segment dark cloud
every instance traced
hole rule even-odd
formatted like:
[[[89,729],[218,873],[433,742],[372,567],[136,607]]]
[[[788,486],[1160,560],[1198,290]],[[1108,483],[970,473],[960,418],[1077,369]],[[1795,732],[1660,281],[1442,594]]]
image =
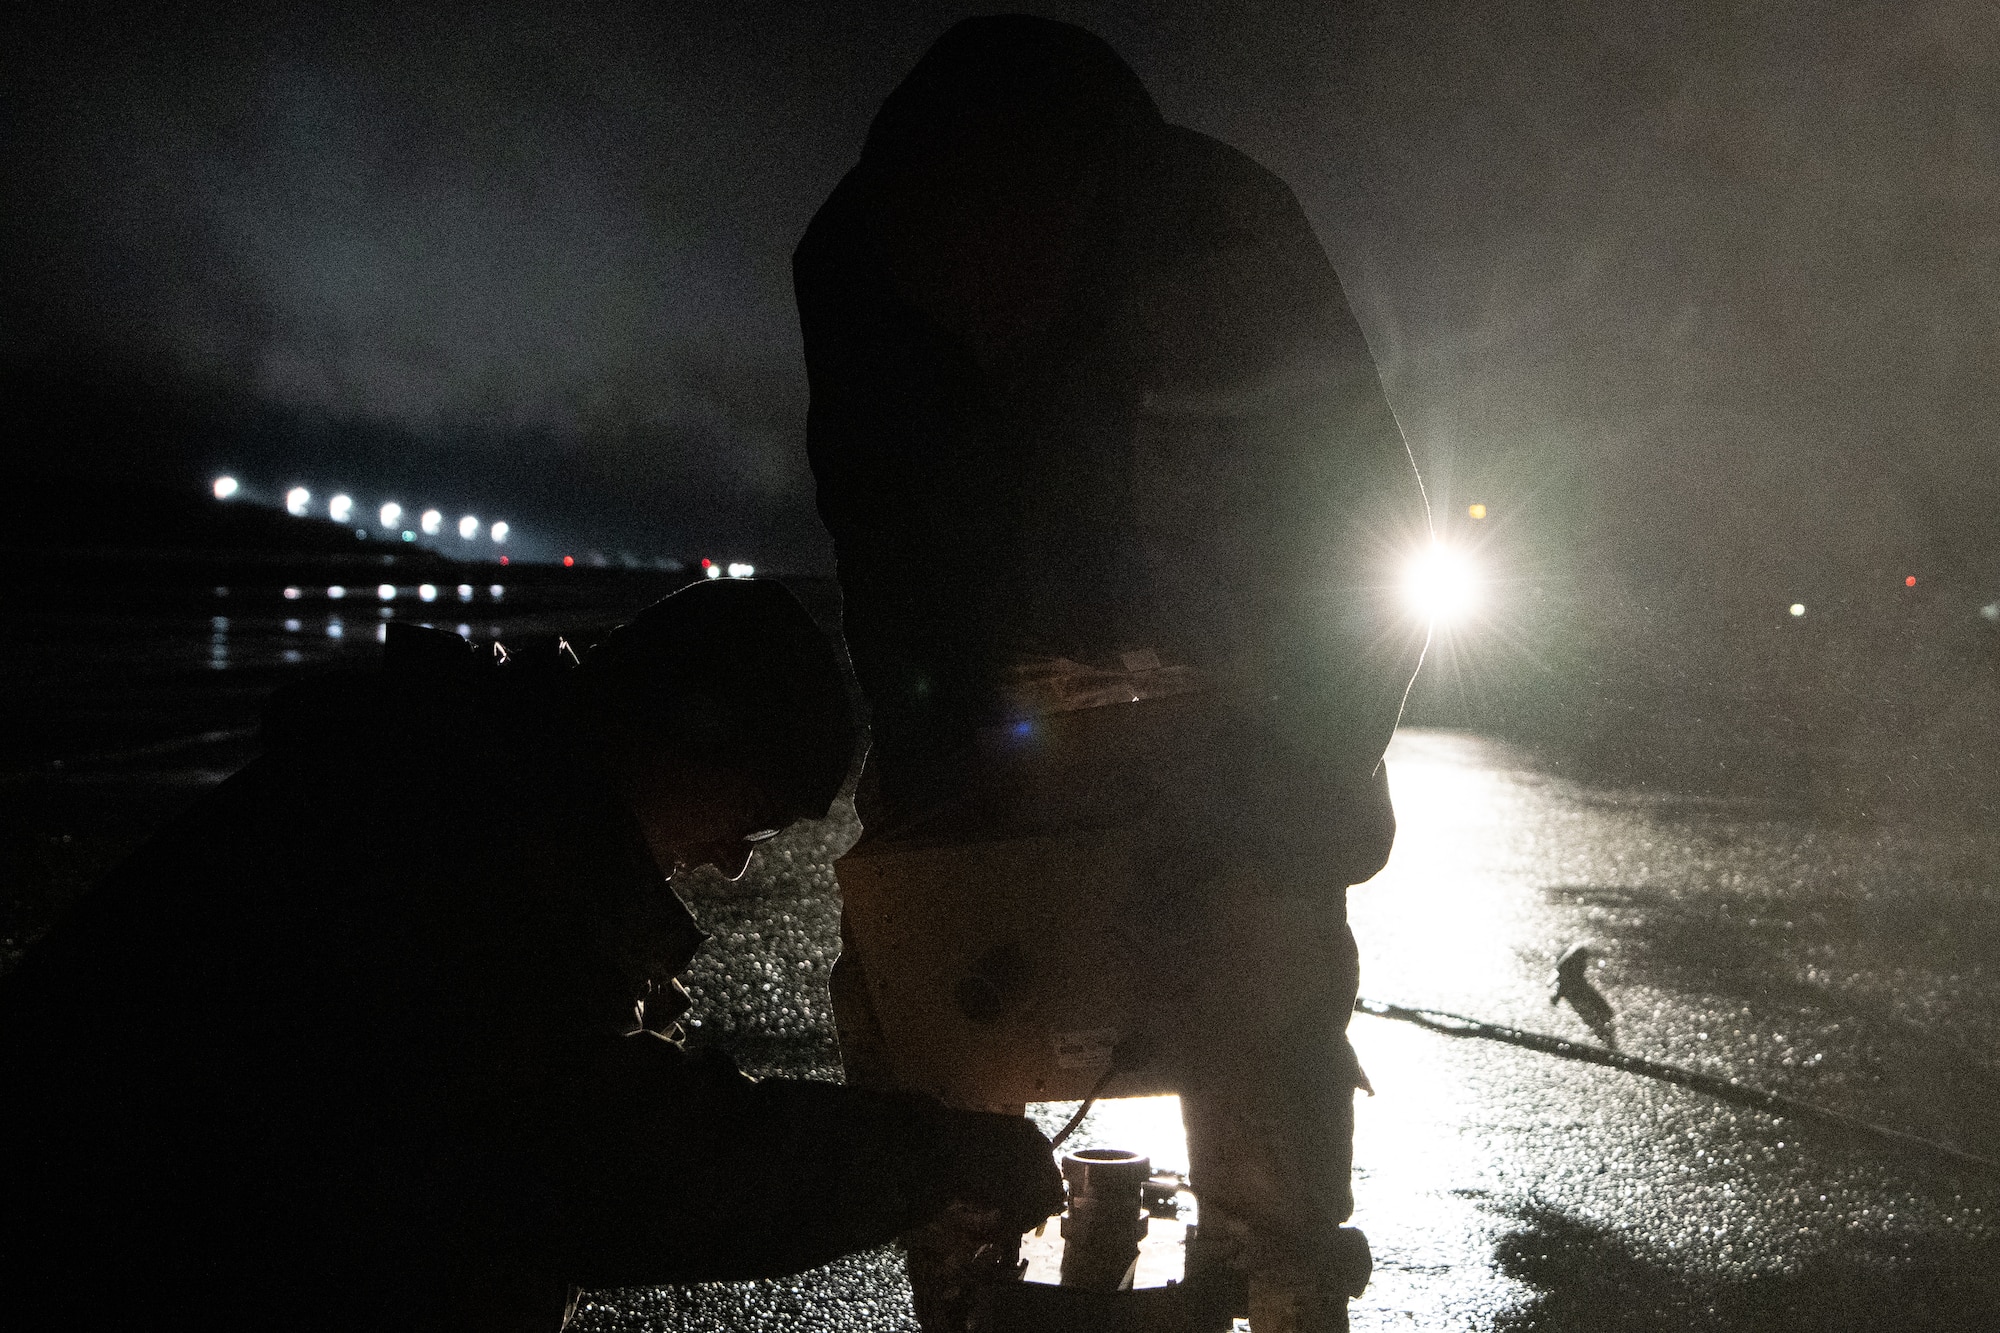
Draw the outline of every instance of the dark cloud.
[[[205,466],[222,450],[280,465],[467,480],[553,525],[650,550],[732,534],[820,561],[801,440],[804,397],[786,268],[792,243],[854,155],[879,98],[960,10],[950,6],[632,5],[49,9],[11,41],[3,352],[18,376],[146,383],[195,424],[150,456]],[[1292,182],[1333,255],[1440,498],[1519,504],[1549,540],[1781,575],[1796,562],[1895,563],[1912,550],[2000,579],[1995,419],[1996,26],[1989,7],[1967,0],[1900,6],[1589,4],[1050,6],[1104,34],[1137,67],[1168,116],[1239,144]]]

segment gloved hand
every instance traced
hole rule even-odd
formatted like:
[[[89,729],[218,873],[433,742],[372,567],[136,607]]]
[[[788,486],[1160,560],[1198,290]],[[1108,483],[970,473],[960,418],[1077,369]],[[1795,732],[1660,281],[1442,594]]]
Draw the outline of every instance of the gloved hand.
[[[1064,1208],[1067,1199],[1051,1142],[1025,1117],[941,1108],[940,1144],[943,1150],[943,1187],[950,1201],[999,1214],[1001,1231],[1014,1235],[1029,1230]]]

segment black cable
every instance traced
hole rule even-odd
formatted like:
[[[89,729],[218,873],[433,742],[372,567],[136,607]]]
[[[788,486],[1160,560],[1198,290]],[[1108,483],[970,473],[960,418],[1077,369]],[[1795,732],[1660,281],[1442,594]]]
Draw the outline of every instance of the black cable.
[[[1140,1033],[1132,1033],[1115,1045],[1107,1065],[1089,1094],[1069,1120],[1051,1140],[1052,1146],[1059,1148],[1081,1124],[1111,1081],[1118,1074],[1143,1070],[1151,1063],[1154,1053],[1152,1039]]]
[[[1844,1128],[1932,1153],[2000,1177],[2000,1161],[1900,1130],[1868,1122],[1836,1110],[1742,1084],[1738,1079],[1717,1076],[1612,1050],[1441,1011],[1413,1008],[1357,997],[1355,1011],[1376,1017],[1405,1022],[1448,1036],[1483,1039],[1530,1049],[1563,1058],[1601,1065],[1699,1091],[1731,1103]]]
[[[1081,1124],[1113,1076],[1120,1071],[1115,1063],[1100,1076],[1090,1093],[1067,1122],[1050,1140],[1052,1148],[1059,1148]]]

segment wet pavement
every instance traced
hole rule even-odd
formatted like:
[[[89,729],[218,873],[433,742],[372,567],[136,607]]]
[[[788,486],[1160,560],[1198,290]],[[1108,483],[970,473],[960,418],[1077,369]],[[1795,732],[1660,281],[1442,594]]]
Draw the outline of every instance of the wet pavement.
[[[1367,995],[1591,1041],[1573,1012],[1549,1006],[1547,978],[1563,947],[1590,940],[1623,1049],[1789,1094],[1982,1154],[2000,1153],[2000,840],[1989,829],[1830,821],[1778,802],[1730,802],[1598,788],[1549,776],[1524,753],[1465,733],[1408,730],[1396,737],[1390,766],[1402,831],[1389,869],[1351,896]],[[2000,1329],[2000,1181],[1902,1145],[1741,1108],[1623,1073],[1357,1015],[1352,1036],[1378,1095],[1359,1104],[1357,1219],[1374,1241],[1376,1279],[1352,1311],[1357,1329]],[[16,637],[37,647],[5,668],[17,714],[0,775],[9,851],[7,963],[62,898],[249,755],[256,704],[277,683],[314,666],[367,660],[383,608],[413,617],[484,633],[538,633],[579,614],[571,603],[491,594],[483,582],[463,604],[454,585],[439,601],[241,591],[160,611],[15,618]],[[838,938],[831,860],[856,831],[838,818],[774,839],[741,884],[691,877],[682,888],[716,941],[694,975],[696,1039],[726,1045],[752,1070],[835,1077],[825,986]],[[592,1332],[777,1326],[805,1329],[914,1329],[894,1254],[880,1250],[788,1281],[592,1294],[575,1327]],[[1166,1166],[1183,1159],[1170,1102],[1104,1103],[1077,1140],[1140,1148]]]
[[[1828,827],[1798,810],[1601,790],[1543,775],[1510,748],[1463,733],[1404,730],[1389,756],[1402,832],[1389,868],[1351,896],[1367,994],[1591,1042],[1589,1029],[1547,998],[1554,961],[1570,942],[1591,941],[1600,957],[1591,978],[1616,1009],[1620,1048],[1806,1100],[1990,1156],[2000,1150],[2000,1070],[1993,1058],[2000,1007],[2000,898],[1989,835],[1934,827]],[[1352,1036],[1378,1095],[1359,1102],[1357,1221],[1372,1237],[1377,1277],[1351,1312],[1356,1329],[1657,1330],[1996,1329],[2000,1321],[2000,1180],[1899,1144],[1750,1110],[1621,1072],[1357,1015]],[[830,847],[801,831],[743,886],[689,885],[699,913],[723,926],[700,985],[713,1035],[790,1071],[829,1059],[819,985],[834,942],[835,916],[819,861]],[[593,1330],[738,1327],[767,1316],[797,1327],[906,1327],[894,1267],[868,1255],[816,1279],[599,1298],[583,1325]],[[1076,1141],[1146,1150],[1164,1168],[1186,1164],[1170,1099],[1101,1104]],[[1051,1126],[1072,1107],[1041,1108]]]
[[[1939,828],[1830,828],[1794,811],[1598,791],[1541,776],[1506,748],[1465,735],[1403,732],[1390,753],[1402,833],[1390,867],[1351,898],[1366,994],[1591,1041],[1572,1012],[1549,1006],[1547,979],[1563,946],[1589,939],[1602,955],[1592,979],[1616,1009],[1621,1048],[1824,1105],[1991,1156],[2000,1148],[2000,1070],[1993,1058],[2000,1007],[2000,897],[1989,835]],[[1356,1016],[1353,1038],[1379,1095],[1359,1105],[1357,1219],[1374,1240],[1378,1277],[1354,1312],[1357,1328],[1634,1329],[1992,1328],[2000,1325],[2000,1179],[1860,1135],[1774,1117],[1615,1071]]]

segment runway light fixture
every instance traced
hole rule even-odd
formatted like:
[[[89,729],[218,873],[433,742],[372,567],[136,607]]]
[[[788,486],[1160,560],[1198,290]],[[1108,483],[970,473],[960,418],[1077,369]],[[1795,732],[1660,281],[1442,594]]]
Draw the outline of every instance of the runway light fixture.
[[[1410,609],[1434,624],[1449,624],[1467,615],[1477,600],[1479,581],[1471,560],[1466,553],[1441,543],[1435,542],[1411,559],[1405,571],[1403,590],[1405,600]]]
[[[328,514],[332,520],[343,524],[349,522],[352,514],[353,504],[352,498],[344,494],[337,494],[328,501]]]
[[[433,509],[425,511],[421,516],[419,526],[424,535],[435,536],[440,532],[444,520],[439,510]]]
[[[397,590],[394,585],[385,583],[378,586],[377,593],[379,599],[384,602],[392,601],[396,597]]]
[[[492,524],[491,531],[491,540],[496,544],[504,541],[510,530],[510,525],[504,521],[499,521]]]
[[[754,566],[748,563],[734,562],[727,566],[727,573],[730,578],[735,579],[749,578],[755,574]]]
[[[458,533],[462,539],[471,540],[478,534],[481,524],[476,517],[468,515],[460,519],[458,525]]]
[[[397,528],[403,512],[402,507],[397,502],[388,502],[381,506],[379,513],[380,524],[383,528],[393,530]]]
[[[212,493],[217,500],[226,500],[236,495],[240,489],[239,484],[235,478],[225,475],[215,479],[212,485]]]
[[[438,591],[437,586],[426,583],[419,586],[418,592],[421,600],[426,603],[434,601],[437,597]]]
[[[285,499],[287,511],[296,516],[303,516],[307,514],[311,499],[311,492],[306,488],[302,486],[293,488],[287,492]]]
[[[1806,613],[1806,606],[1802,603],[1794,603],[1789,606],[1789,615],[1795,618],[1803,617]]]

